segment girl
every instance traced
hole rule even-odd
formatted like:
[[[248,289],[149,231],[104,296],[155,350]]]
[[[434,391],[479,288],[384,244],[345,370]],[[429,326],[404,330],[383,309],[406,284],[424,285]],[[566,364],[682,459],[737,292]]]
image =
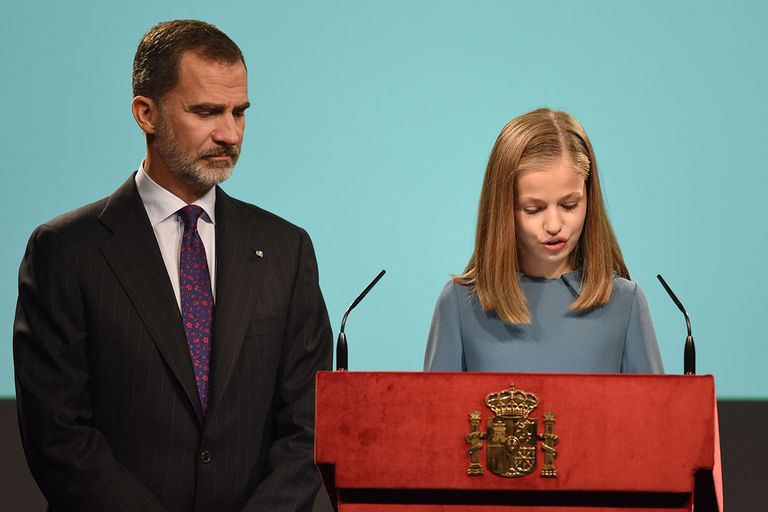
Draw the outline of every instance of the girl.
[[[641,288],[630,279],[618,244],[607,217],[600,187],[596,159],[589,138],[577,120],[565,112],[538,109],[510,121],[499,135],[489,158],[481,194],[474,251],[464,273],[452,278],[442,291],[436,304],[425,357],[425,369],[435,371],[491,371],[663,373],[663,368],[647,304]]]

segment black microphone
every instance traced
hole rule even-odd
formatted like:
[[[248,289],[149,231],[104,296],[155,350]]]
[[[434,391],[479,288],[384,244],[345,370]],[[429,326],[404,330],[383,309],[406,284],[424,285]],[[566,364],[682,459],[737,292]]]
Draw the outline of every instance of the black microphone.
[[[689,375],[695,375],[695,348],[694,341],[692,336],[690,320],[686,311],[682,304],[660,274],[657,274],[657,278],[671,298],[684,315],[687,327],[687,335],[685,343],[684,356],[684,374]]]
[[[341,323],[341,327],[337,342],[336,357],[336,371],[343,371],[348,370],[348,352],[347,339],[344,330],[347,318],[352,309],[356,307],[368,293],[373,288],[386,272],[387,270],[383,269],[363,291],[351,304],[347,309],[344,315]]]

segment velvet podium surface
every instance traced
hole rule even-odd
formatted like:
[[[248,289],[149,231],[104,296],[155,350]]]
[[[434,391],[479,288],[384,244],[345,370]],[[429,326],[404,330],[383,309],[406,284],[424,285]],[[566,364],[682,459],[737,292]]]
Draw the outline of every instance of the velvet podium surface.
[[[570,511],[688,511],[723,510],[714,380],[711,376],[691,376],[559,374],[320,372],[317,377],[316,460],[336,510],[351,512],[386,511]],[[554,462],[557,477],[541,477],[545,456],[538,441],[535,466],[530,474],[512,478],[492,474],[487,465],[488,439],[484,440],[478,456],[483,475],[469,476],[470,412],[480,411],[479,431],[485,432],[494,413],[486,403],[486,395],[509,390],[511,384],[520,392],[536,395],[537,403],[528,416],[537,420],[536,433],[543,434],[545,413],[555,413],[552,429],[557,438]]]

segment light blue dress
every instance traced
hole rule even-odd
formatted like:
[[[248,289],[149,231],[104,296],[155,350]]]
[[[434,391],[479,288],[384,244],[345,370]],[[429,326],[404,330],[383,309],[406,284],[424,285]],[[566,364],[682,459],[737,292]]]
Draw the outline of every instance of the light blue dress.
[[[634,282],[618,277],[614,277],[611,300],[606,305],[586,311],[574,311],[569,308],[580,288],[581,274],[577,270],[555,279],[533,278],[521,275],[521,284],[528,301],[532,322],[528,324],[511,324],[503,322],[497,315],[485,313],[471,287],[459,285],[451,281],[444,287],[438,298],[429,335],[424,366],[426,371],[545,372],[568,373],[663,373],[663,367],[646,299],[640,287]]]

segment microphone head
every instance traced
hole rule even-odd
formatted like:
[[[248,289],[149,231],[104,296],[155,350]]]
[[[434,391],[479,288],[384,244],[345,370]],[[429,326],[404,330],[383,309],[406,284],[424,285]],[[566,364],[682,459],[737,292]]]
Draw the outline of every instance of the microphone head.
[[[685,347],[684,352],[684,374],[689,375],[696,375],[696,366],[695,347],[693,337],[689,335],[686,339]]]
[[[340,332],[337,340],[336,355],[336,371],[346,371],[348,368],[348,353],[346,333]]]

